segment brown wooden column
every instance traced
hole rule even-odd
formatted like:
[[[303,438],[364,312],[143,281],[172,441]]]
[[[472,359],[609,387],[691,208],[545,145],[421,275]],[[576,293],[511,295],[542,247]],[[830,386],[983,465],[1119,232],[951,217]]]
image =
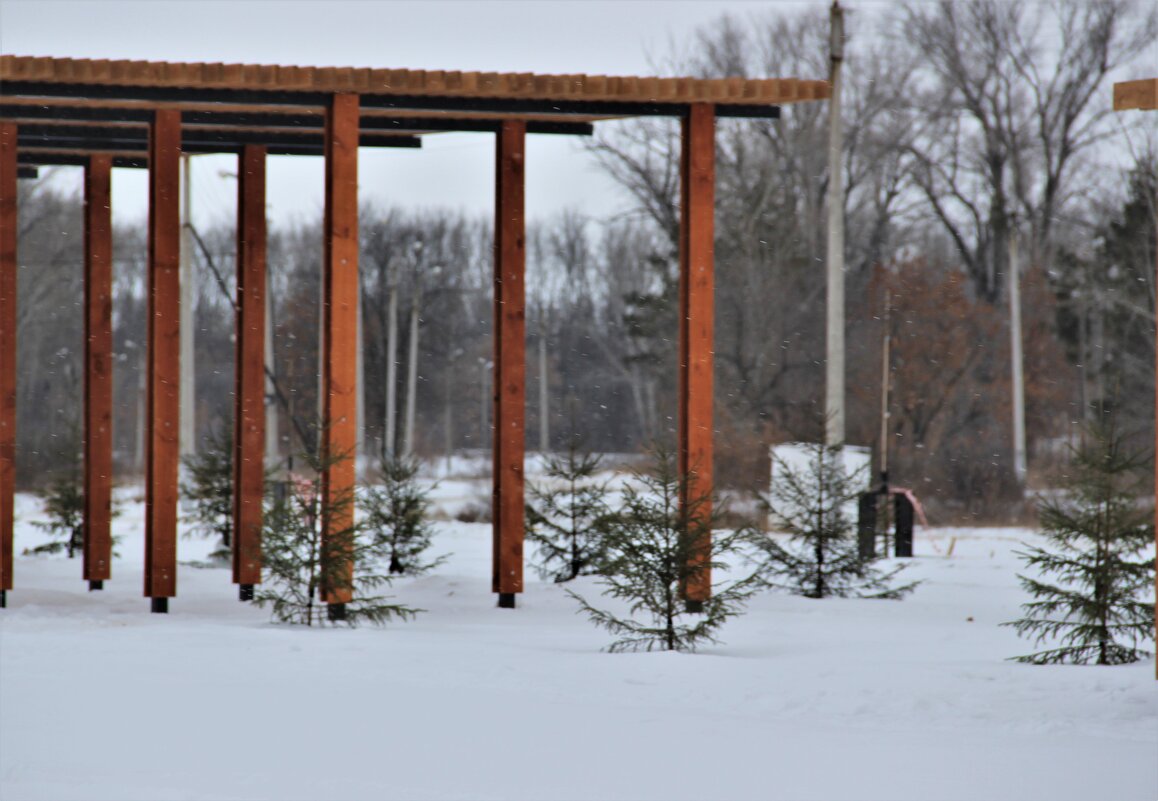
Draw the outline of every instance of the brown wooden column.
[[[181,126],[178,109],[158,109],[150,126],[149,147],[148,326],[148,370],[146,396],[146,522],[144,594],[152,599],[153,612],[168,612],[168,599],[176,595],[176,547],[179,457],[180,296],[179,244],[180,240],[179,190]]]
[[[525,121],[504,121],[497,136],[494,320],[493,567],[492,591],[499,594],[499,607],[515,607],[515,594],[523,592],[525,406],[525,230],[524,209]]]
[[[684,481],[684,508],[688,507],[688,499],[704,498],[712,491],[713,445],[713,386],[715,109],[713,104],[695,103],[682,122],[681,183],[679,389],[678,469]],[[697,610],[711,594],[711,571],[706,567],[682,588],[690,610]],[[695,504],[694,513],[705,521],[711,514],[710,502]],[[696,559],[709,560],[710,538]]]
[[[237,248],[237,295],[234,424],[234,439],[233,582],[239,584],[241,600],[253,600],[253,585],[261,582],[262,556],[261,549],[265,435],[265,376],[264,371],[265,329],[266,255],[267,234],[265,210],[266,188],[266,147],[247,144],[239,157]]]
[[[331,511],[326,522],[327,552],[342,553],[341,543],[335,543],[333,538],[349,536],[354,519],[353,496],[355,481],[357,395],[358,223],[357,194],[357,150],[359,135],[359,99],[357,95],[340,94],[333,97],[327,114],[324,147],[326,166],[325,185],[323,343],[322,389],[323,397],[323,454],[330,462],[323,473],[322,490]],[[329,605],[331,618],[340,619],[344,614],[344,605],[352,599],[353,564],[348,562],[340,568],[340,586],[323,587],[322,600]]]
[[[1134,110],[1153,111],[1158,110],[1158,77],[1117,83],[1113,86],[1113,108],[1117,111]],[[1156,331],[1156,355],[1155,368],[1156,372],[1155,391],[1155,454],[1158,454],[1158,331]],[[1155,539],[1158,546],[1158,504],[1155,508]],[[1158,498],[1158,466],[1155,468],[1155,497]],[[1158,286],[1158,252],[1156,252],[1155,273],[1156,286]],[[1155,631],[1158,636],[1158,605],[1155,609]],[[1158,591],[1158,574],[1155,575],[1156,591]],[[1155,215],[1155,224],[1158,229],[1158,214]],[[1156,678],[1158,678],[1158,663],[1156,663]]]
[[[16,414],[16,362],[17,272],[17,127],[15,123],[0,122],[0,608],[6,604],[6,592],[13,588],[13,544]]]
[[[112,435],[113,370],[112,361],[112,231],[111,192],[112,160],[109,154],[92,155],[85,168],[84,207],[85,270],[84,275],[85,321],[84,430],[84,558],[83,575],[92,590],[103,589],[103,582],[111,577],[112,540],[111,535]]]

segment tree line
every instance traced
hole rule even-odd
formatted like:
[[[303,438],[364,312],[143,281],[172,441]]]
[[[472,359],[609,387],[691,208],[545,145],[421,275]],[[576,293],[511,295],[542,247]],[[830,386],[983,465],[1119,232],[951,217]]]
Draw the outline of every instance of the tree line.
[[[1153,131],[1108,111],[1111,80],[1151,56],[1158,29],[1154,9],[1122,0],[1013,4],[985,0],[905,6],[879,13],[853,11],[845,59],[845,191],[849,442],[881,448],[881,383],[890,389],[886,436],[893,477],[948,514],[984,514],[1021,494],[1013,475],[1009,316],[1010,240],[1019,241],[1031,482],[1049,482],[1043,473],[1079,424],[1111,411],[1139,443],[1153,443],[1156,144]],[[630,212],[607,220],[567,212],[528,227],[528,448],[563,450],[578,436],[591,451],[631,451],[674,438],[678,275],[678,123],[646,119],[602,124],[589,149],[630,198]],[[717,137],[716,345],[717,481],[744,490],[766,485],[768,443],[819,437],[817,410],[823,405],[826,107],[812,103],[786,106],[779,120],[720,120]],[[375,454],[391,448],[431,458],[490,445],[491,224],[489,219],[443,210],[412,211],[367,205],[360,211],[364,449]],[[82,241],[80,200],[44,182],[20,182],[18,478],[37,485],[75,464],[80,452]],[[321,228],[319,220],[285,223],[271,229],[269,251],[275,397],[282,456],[308,450],[316,440]],[[827,73],[827,17],[820,10],[720,18],[670,54],[661,71],[707,77],[822,76]],[[232,420],[233,230],[219,225],[197,233],[196,376],[199,438]],[[142,467],[145,232],[141,223],[117,226],[114,236],[115,453],[118,469],[127,477]]]

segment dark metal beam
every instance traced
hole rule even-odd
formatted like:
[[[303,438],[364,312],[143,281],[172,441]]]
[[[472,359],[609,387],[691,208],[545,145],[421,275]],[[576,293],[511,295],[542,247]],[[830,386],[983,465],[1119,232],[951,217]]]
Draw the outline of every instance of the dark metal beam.
[[[147,128],[34,124],[21,125],[18,140],[21,147],[59,147],[89,149],[133,149],[146,147],[148,139]],[[242,129],[219,129],[195,128],[182,130],[181,148],[223,146],[239,148],[247,144],[265,145],[275,147],[307,147],[321,149],[323,142],[322,132],[293,132],[250,131]],[[362,147],[421,147],[420,139],[413,136],[360,133],[358,144]]]
[[[138,108],[56,106],[52,105],[32,106],[0,103],[0,118],[106,123],[121,122],[148,122],[152,114],[149,109]],[[324,126],[324,118],[320,114],[257,112],[187,111],[182,112],[182,126],[207,125],[299,128],[305,130],[315,130],[320,134]],[[403,133],[425,131],[456,132],[497,132],[502,120],[498,118],[411,117],[363,116],[360,121],[361,130],[391,130]],[[528,120],[527,133],[590,136],[595,127],[589,122],[572,122],[561,120]]]
[[[86,166],[89,161],[89,155],[82,152],[71,153],[51,152],[45,153],[22,151],[18,155],[18,163],[27,165],[50,166]],[[119,168],[131,168],[146,169],[148,165],[147,155],[142,153],[141,157],[113,156],[113,166]]]
[[[619,102],[603,100],[568,101],[392,95],[367,93],[359,95],[362,108],[488,112],[507,114],[547,113],[604,116],[687,116],[689,103],[645,102]],[[324,106],[330,98],[328,94],[307,92],[119,86],[21,81],[9,81],[4,84],[5,95],[133,100],[157,102],[217,102]],[[779,107],[774,105],[746,104],[718,104],[717,117],[779,118]]]

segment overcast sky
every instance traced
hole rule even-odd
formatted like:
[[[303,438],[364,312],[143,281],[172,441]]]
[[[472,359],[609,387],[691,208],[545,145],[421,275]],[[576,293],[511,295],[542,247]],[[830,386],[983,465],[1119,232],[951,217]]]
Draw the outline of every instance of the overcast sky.
[[[0,0],[0,50],[7,54],[70,57],[292,64],[300,65],[638,75],[651,74],[676,43],[686,42],[696,28],[727,12],[744,15],[778,9],[790,14],[820,3],[725,0],[521,0],[430,0],[423,2],[276,0],[136,0]],[[425,137],[423,150],[361,149],[360,189],[363,200],[423,207],[446,206],[487,213],[493,205],[493,134],[443,134]],[[571,205],[595,217],[607,217],[626,202],[574,138],[544,135],[528,137],[527,212],[534,219]],[[270,215],[274,222],[321,213],[323,166],[320,158],[274,157],[269,170]],[[195,224],[232,218],[233,184],[221,175],[235,169],[234,157],[200,156],[194,157]],[[147,203],[144,171],[117,170],[114,180],[114,211],[120,220],[143,217]],[[79,169],[62,169],[58,181],[79,188]]]

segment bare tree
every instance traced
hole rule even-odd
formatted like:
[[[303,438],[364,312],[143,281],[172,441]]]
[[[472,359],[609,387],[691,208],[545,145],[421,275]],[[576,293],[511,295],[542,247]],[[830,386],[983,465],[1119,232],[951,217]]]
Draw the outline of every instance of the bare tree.
[[[1158,11],[1136,7],[1130,0],[1056,0],[1031,6],[997,0],[943,1],[936,5],[909,5],[895,18],[894,40],[909,43],[920,73],[910,109],[916,182],[934,215],[950,235],[979,295],[993,302],[1002,297],[1009,242],[1016,215],[1028,223],[1031,235],[1031,260],[1039,265],[1051,261],[1055,222],[1073,197],[1069,183],[1083,155],[1109,134],[1106,104],[1097,101],[1110,73],[1150,47],[1158,31]]]

